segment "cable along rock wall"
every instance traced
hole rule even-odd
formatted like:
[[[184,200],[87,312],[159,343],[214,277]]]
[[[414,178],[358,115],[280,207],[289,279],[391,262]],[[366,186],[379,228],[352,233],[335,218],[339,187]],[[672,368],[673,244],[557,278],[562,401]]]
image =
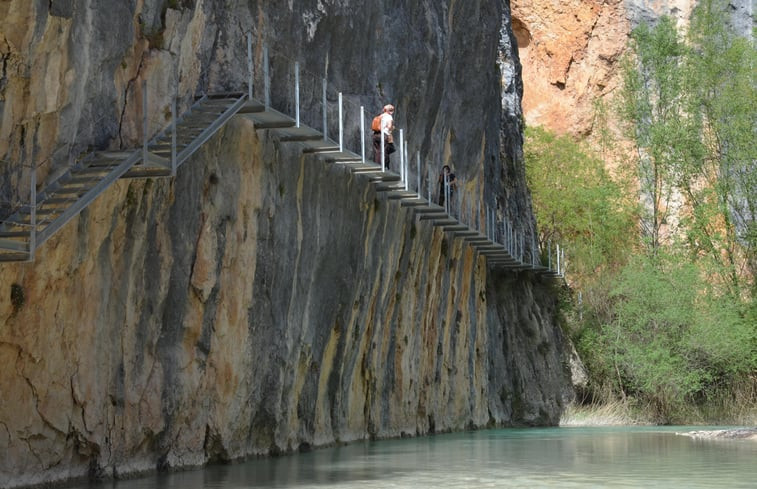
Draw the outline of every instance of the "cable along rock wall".
[[[79,477],[109,477],[302,449],[358,439],[415,435],[476,427],[555,424],[570,390],[556,308],[554,284],[531,274],[491,270],[473,250],[379,193],[365,178],[301,153],[298,144],[279,142],[275,131],[257,130],[245,116],[237,116],[181,168],[176,178],[119,181],[37,251],[35,263],[1,264],[0,322],[0,487],[13,487]],[[153,92],[149,105],[164,113],[175,85],[184,99],[202,91],[243,90],[247,79],[245,33],[253,32],[257,60],[264,38],[276,52],[298,57],[306,71],[323,74],[353,102],[376,110],[387,101],[397,105],[397,122],[427,162],[452,163],[466,195],[476,195],[531,233],[534,225],[520,157],[519,66],[512,44],[508,9],[499,2],[319,2],[315,5],[206,1],[77,1],[31,2],[15,0],[0,3],[0,150],[3,198],[24,197],[16,190],[28,176],[30,161],[47,160],[50,174],[61,170],[75,150],[138,148],[141,116],[138,88],[145,79]],[[291,95],[282,84],[274,84],[273,106],[291,109]],[[304,120],[319,120],[319,106],[303,106]],[[281,67],[273,79],[290,76]]]

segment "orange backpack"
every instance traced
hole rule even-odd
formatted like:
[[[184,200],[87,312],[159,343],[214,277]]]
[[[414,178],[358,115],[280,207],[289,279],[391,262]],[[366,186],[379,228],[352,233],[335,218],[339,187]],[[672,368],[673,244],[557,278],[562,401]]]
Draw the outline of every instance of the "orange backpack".
[[[371,126],[372,131],[377,132],[377,133],[381,131],[381,118],[383,114],[383,113],[374,117],[372,121]]]

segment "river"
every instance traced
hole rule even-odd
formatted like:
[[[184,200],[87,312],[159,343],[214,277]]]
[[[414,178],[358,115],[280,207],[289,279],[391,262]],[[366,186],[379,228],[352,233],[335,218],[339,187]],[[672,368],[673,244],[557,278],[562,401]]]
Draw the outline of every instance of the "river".
[[[235,464],[210,466],[200,470],[162,474],[139,479],[75,486],[88,489],[287,488],[530,488],[657,488],[757,488],[757,442],[746,440],[701,440],[675,434],[684,431],[710,429],[701,427],[645,427],[512,429],[486,430],[406,439],[363,442],[273,458],[263,458]]]

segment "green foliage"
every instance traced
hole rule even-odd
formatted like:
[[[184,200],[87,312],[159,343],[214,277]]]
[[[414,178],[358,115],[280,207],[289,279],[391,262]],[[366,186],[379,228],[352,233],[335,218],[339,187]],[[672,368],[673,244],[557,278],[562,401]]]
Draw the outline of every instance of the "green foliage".
[[[702,157],[687,169],[688,183],[684,188],[692,200],[710,208],[693,216],[690,241],[695,252],[704,252],[714,256],[723,255],[733,293],[739,294],[739,268],[747,267],[753,279],[757,272],[757,173],[754,166],[757,159],[757,147],[754,143],[757,126],[757,82],[754,68],[757,61],[757,50],[751,40],[737,35],[728,28],[726,6],[722,1],[702,0],[694,11],[689,32],[690,53],[684,66],[687,77],[688,111],[701,119],[700,130],[696,136],[700,142]]]
[[[675,195],[676,183],[680,176],[680,165],[695,156],[697,145],[691,143],[696,141],[696,119],[687,117],[683,105],[686,101],[680,96],[686,83],[680,64],[686,50],[679,38],[673,21],[664,16],[653,30],[644,23],[632,32],[632,48],[635,58],[627,58],[623,63],[624,83],[622,95],[623,102],[621,114],[628,124],[629,135],[636,144],[639,182],[644,204],[641,225],[651,251],[655,252],[660,245],[663,228],[668,222],[671,202]]]
[[[687,405],[706,399],[722,385],[733,383],[757,370],[757,337],[755,333],[754,312],[744,309],[743,305],[728,296],[721,296],[706,287],[706,281],[697,267],[680,256],[660,251],[655,255],[641,255],[634,257],[624,269],[611,293],[615,314],[612,320],[598,328],[585,329],[579,340],[580,351],[589,353],[582,357],[594,374],[594,382],[613,385],[617,391],[648,403],[661,422],[674,422]]]
[[[570,250],[570,281],[584,292],[582,308],[563,308],[578,350],[591,375],[590,393],[594,399],[607,399],[607,393],[645,405],[662,422],[687,421],[693,407],[711,413],[715,404],[753,411],[757,398],[757,308],[755,302],[757,263],[757,147],[754,143],[757,126],[757,82],[754,68],[757,56],[754,43],[728,30],[723,0],[702,0],[693,14],[689,32],[682,36],[671,19],[663,18],[653,27],[642,25],[632,33],[632,54],[624,62],[624,82],[619,110],[634,144],[639,196],[629,197],[628,187],[607,177],[600,162],[572,140],[529,128],[524,146],[527,169],[542,240],[560,241]],[[610,134],[598,133],[597,140],[602,155],[612,154]],[[607,119],[607,106],[596,104],[596,121]],[[630,202],[641,201],[641,210]],[[640,229],[633,224],[640,217]]]
[[[654,28],[642,24],[632,34],[633,58],[625,61],[622,115],[628,124],[629,132],[636,144],[641,195],[646,205],[642,226],[653,253],[661,246],[664,226],[674,236],[683,236],[693,258],[704,256],[720,264],[716,272],[731,294],[740,295],[744,283],[754,285],[757,263],[757,175],[754,167],[757,155],[754,143],[757,118],[757,83],[754,69],[757,53],[750,40],[739,37],[727,27],[725,3],[717,0],[703,0],[694,11],[686,44],[682,42],[672,20],[663,17]],[[672,205],[673,196],[683,197],[683,205]],[[676,218],[671,220],[671,209],[675,207]]]
[[[568,249],[572,276],[579,279],[591,277],[598,270],[617,267],[630,252],[632,243],[628,238],[629,231],[633,231],[635,207],[629,203],[629,192],[609,177],[601,160],[567,136],[556,136],[541,128],[527,128],[524,147],[527,177],[532,194],[540,232],[540,241],[543,249],[547,242],[560,243]]]

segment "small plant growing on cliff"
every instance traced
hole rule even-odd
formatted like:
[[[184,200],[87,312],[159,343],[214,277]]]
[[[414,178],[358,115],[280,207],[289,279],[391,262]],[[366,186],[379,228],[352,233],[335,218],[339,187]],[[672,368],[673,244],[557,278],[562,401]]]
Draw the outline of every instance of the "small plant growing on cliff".
[[[10,297],[14,316],[24,305],[26,300],[24,291],[22,286],[16,283],[11,285]]]

